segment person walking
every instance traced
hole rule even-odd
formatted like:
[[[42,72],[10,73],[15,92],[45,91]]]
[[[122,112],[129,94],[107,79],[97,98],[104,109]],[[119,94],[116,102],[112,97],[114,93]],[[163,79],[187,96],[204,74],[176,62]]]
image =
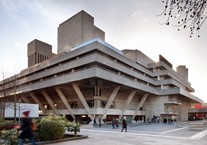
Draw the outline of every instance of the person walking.
[[[117,117],[115,121],[116,126],[116,130],[119,126],[119,121]]]
[[[19,127],[21,130],[21,132],[19,138],[19,145],[23,145],[25,140],[25,139],[29,139],[29,140],[33,145],[37,145],[37,143],[35,141],[34,134],[32,128],[32,121],[30,117],[29,119],[29,115],[30,111],[27,111],[23,112],[23,118],[21,124],[21,126]]]
[[[121,132],[123,132],[124,128],[126,133],[127,131],[127,126],[126,117],[125,115],[122,121],[122,128]]]
[[[99,126],[101,129],[101,117],[99,117]]]
[[[112,121],[112,128],[115,129],[115,118],[113,116]]]
[[[94,118],[94,126],[96,126],[97,125],[96,120],[96,118]]]

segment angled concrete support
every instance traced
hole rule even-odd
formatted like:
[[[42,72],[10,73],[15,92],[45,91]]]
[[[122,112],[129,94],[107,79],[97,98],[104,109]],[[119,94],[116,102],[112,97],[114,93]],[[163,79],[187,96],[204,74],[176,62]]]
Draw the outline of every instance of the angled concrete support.
[[[109,109],[109,108],[111,105],[118,92],[120,88],[120,86],[116,86],[113,90],[112,94],[110,96],[104,109],[104,113],[103,116],[105,116],[107,112]]]
[[[143,105],[149,95],[149,93],[148,93],[144,95],[138,105],[135,111],[135,113],[133,117],[134,118],[137,114],[140,109]]]
[[[30,103],[29,99],[27,99],[25,95],[22,95],[21,98],[25,103]]]
[[[51,107],[52,109],[55,113],[56,114],[58,114],[57,110],[53,102],[49,96],[46,91],[41,91],[41,92]]]
[[[65,106],[66,107],[73,118],[75,121],[75,115],[74,117],[73,111],[65,96],[62,92],[60,88],[56,87],[55,88],[55,89],[61,99]]]
[[[131,91],[130,95],[128,96],[127,101],[126,101],[122,110],[122,115],[123,115],[127,108],[127,107],[130,103],[136,93],[136,90],[132,90],[134,91]]]
[[[35,94],[31,92],[30,94],[32,98],[35,102],[37,105],[38,103],[41,110],[42,110],[43,114],[46,114],[46,111],[44,107]]]
[[[79,99],[84,107],[88,113],[89,116],[92,122],[94,119],[94,118],[91,114],[90,109],[81,91],[77,84],[73,83],[72,86],[78,96]]]

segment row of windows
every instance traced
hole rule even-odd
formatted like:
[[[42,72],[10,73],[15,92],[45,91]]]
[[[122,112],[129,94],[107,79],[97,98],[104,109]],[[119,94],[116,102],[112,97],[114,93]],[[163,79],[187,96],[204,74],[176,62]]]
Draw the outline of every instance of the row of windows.
[[[50,58],[51,57],[46,56],[36,53],[35,54],[35,64],[39,63]]]
[[[13,76],[12,78],[11,76],[8,80],[7,78],[6,81],[0,85],[0,91],[1,90],[2,90],[1,88],[3,88],[3,85],[6,89],[11,87],[9,86],[11,85],[7,85],[10,84],[12,82],[16,81],[16,84],[19,85],[27,85],[37,81],[39,81],[39,79],[30,81],[31,82],[27,82],[23,81],[26,80],[26,81],[30,79],[28,78],[31,78],[37,74],[39,74],[43,72],[54,68],[59,66],[60,65],[74,61],[78,58],[77,57],[71,58],[64,61],[60,63],[57,63],[46,68],[43,68],[33,72],[29,74],[23,75],[25,76],[17,77],[17,74],[14,80]],[[44,78],[41,79],[44,80],[48,78],[52,78],[54,74],[53,75],[44,77]],[[84,55],[82,55],[78,56],[80,57],[84,57]],[[85,54],[86,57],[88,55],[86,54]],[[32,66],[35,67],[39,67],[37,66]],[[31,69],[33,68],[28,68]]]
[[[51,79],[55,77],[65,75],[70,73],[74,71],[79,71],[93,66],[89,66],[91,65],[89,64],[86,66],[81,66],[81,67],[68,70],[63,71],[58,73],[59,74],[55,74],[48,76],[44,77],[40,79],[33,80],[29,82],[25,83],[26,82],[19,84],[19,86],[17,87],[21,87],[30,84],[38,82],[45,80]],[[86,57],[90,54],[91,55],[95,53],[97,53],[97,51],[92,51],[94,52],[89,52],[83,55],[81,55],[77,57],[72,58],[68,60],[66,60],[60,63],[43,69],[35,72],[34,73],[27,76],[28,77],[42,72],[50,69],[51,68],[57,67],[66,63],[69,63],[76,60],[81,58]],[[140,78],[134,78],[134,77],[130,75],[119,71],[111,68],[107,68],[107,70],[109,70],[125,77],[142,83],[146,85],[148,85],[154,87],[156,87],[151,84],[149,84],[149,83],[139,79]],[[104,55],[104,57],[106,57],[116,61],[118,63],[124,66],[125,67],[130,68],[137,73],[145,75],[147,77],[153,78],[144,73],[122,62],[108,55],[103,53],[103,52],[98,51],[99,54]],[[19,81],[21,81],[21,78],[18,78],[17,86]],[[10,86],[6,85],[5,84],[6,88],[10,88]],[[101,67],[105,68],[103,67],[106,67],[102,65]],[[26,77],[22,77],[23,80]]]

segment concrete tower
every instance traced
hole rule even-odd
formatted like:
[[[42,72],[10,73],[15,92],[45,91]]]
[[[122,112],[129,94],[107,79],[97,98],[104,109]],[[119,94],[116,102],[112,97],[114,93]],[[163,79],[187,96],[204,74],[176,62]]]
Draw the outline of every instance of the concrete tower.
[[[29,43],[28,44],[28,67],[30,67],[36,64],[46,60],[52,57],[52,46],[44,42],[40,41],[36,39],[34,40]]]
[[[71,49],[72,48],[85,42],[95,38],[98,38],[104,41],[105,39],[105,32],[104,32],[95,26],[94,25],[94,18],[84,11],[83,10],[81,11],[64,22],[59,25],[58,30],[58,54],[66,51],[70,51]]]
[[[177,73],[186,81],[188,81],[188,68],[185,68],[187,67],[183,65],[179,65],[176,69]]]

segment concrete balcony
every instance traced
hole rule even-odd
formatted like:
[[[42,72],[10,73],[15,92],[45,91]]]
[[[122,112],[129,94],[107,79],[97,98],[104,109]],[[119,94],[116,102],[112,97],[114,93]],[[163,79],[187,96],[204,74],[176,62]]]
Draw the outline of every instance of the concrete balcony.
[[[202,113],[207,112],[207,108],[202,108],[198,109],[194,108],[190,108],[189,110],[188,108],[188,113]]]
[[[180,88],[173,88],[171,89],[164,89],[160,90],[159,94],[161,95],[165,95],[178,94],[180,93]]]
[[[160,114],[165,115],[178,115],[178,112],[173,111],[175,112],[171,111],[163,111],[165,112],[161,112]]]
[[[164,103],[165,105],[169,105],[167,104],[172,105],[181,105],[181,103],[176,100],[169,100],[169,101]]]
[[[107,115],[122,115],[122,110],[120,109],[109,109],[106,114]],[[91,115],[98,114],[103,114],[105,110],[104,108],[90,108]],[[81,108],[79,109],[72,109],[73,114],[76,115],[88,114],[88,111],[87,113],[86,109]],[[62,114],[66,115],[70,114],[67,109],[59,109],[57,110],[58,114]],[[135,113],[135,111],[133,110],[126,110],[123,115],[134,115]],[[145,115],[145,111],[140,111],[136,114],[139,115]],[[53,113],[53,111],[51,110],[47,110],[47,113]]]

